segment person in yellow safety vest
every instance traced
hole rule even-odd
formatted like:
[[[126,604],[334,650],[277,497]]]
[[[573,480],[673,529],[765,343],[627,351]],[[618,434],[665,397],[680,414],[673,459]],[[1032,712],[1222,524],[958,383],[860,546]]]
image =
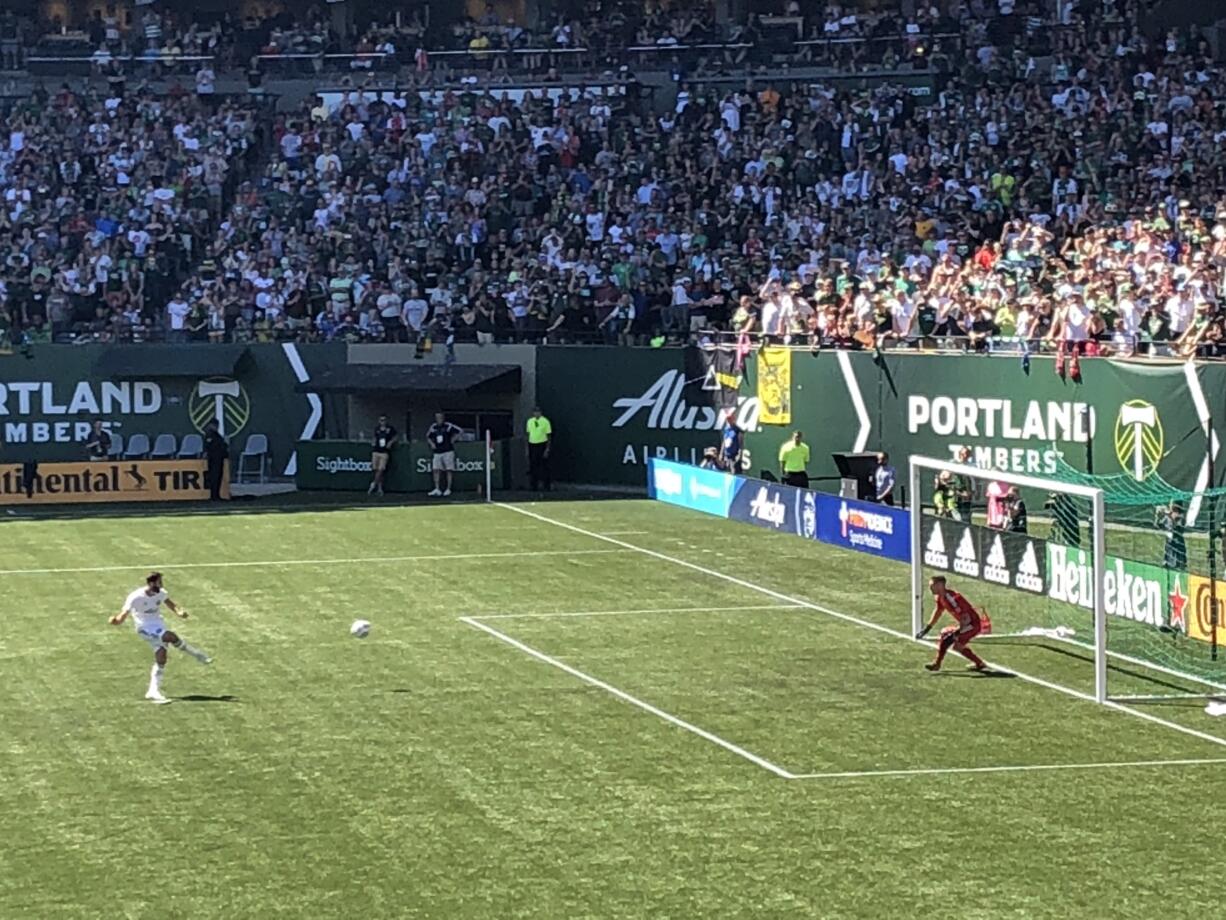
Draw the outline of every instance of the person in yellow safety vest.
[[[779,451],[779,460],[782,474],[783,482],[789,485],[805,488],[809,486],[809,478],[807,472],[807,465],[810,459],[810,447],[802,441],[803,436],[801,431],[795,431],[790,439],[784,442]]]
[[[530,489],[534,491],[539,490],[549,491],[551,487],[550,457],[552,437],[552,427],[548,418],[544,417],[539,406],[533,408],[531,417],[527,420],[526,427],[528,442],[528,457]]]

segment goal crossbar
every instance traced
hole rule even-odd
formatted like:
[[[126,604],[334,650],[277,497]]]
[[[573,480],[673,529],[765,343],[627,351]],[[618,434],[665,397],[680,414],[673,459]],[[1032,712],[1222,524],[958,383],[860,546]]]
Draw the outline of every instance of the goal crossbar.
[[[1106,562],[1105,527],[1105,501],[1102,489],[1076,483],[1063,483],[1025,474],[981,469],[973,466],[921,455],[911,455],[909,459],[908,496],[911,509],[910,516],[912,631],[918,633],[923,624],[924,598],[922,527],[922,478],[924,473],[939,474],[943,472],[978,481],[995,481],[1017,486],[1064,494],[1088,500],[1090,507],[1092,538],[1092,588],[1093,604],[1095,699],[1101,703],[1107,702],[1107,631],[1104,589]]]

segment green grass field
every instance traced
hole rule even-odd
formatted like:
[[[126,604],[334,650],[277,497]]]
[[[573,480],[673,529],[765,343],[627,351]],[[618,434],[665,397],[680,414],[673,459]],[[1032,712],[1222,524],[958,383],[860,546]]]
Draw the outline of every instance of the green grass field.
[[[910,641],[906,567],[638,500],[198,515],[149,513],[82,520],[12,519],[0,524],[0,605],[7,625],[0,639],[0,918],[708,918],[1200,918],[1218,916],[1226,895],[1218,864],[1226,801],[1226,747],[1176,729],[1226,735],[1194,700],[1130,710],[1107,708],[1020,678],[931,674],[921,669],[931,652]],[[209,669],[172,652],[164,690],[178,701],[158,708],[142,700],[151,656],[130,629],[105,622],[150,567],[162,568],[171,594],[193,613],[181,632],[217,657]],[[1032,643],[987,646],[993,661],[1076,691],[1092,687],[1090,662]],[[347,625],[359,616],[375,623],[369,640],[351,640]]]

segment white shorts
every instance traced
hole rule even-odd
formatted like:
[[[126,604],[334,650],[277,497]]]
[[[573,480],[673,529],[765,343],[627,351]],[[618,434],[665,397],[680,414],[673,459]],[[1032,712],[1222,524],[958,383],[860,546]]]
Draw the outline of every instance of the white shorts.
[[[165,648],[166,644],[163,640],[162,636],[166,631],[166,626],[162,621],[137,628],[137,636],[148,643],[155,653],[159,649]]]
[[[432,470],[437,471],[454,471],[456,467],[456,459],[454,450],[446,452],[434,454],[432,460]]]

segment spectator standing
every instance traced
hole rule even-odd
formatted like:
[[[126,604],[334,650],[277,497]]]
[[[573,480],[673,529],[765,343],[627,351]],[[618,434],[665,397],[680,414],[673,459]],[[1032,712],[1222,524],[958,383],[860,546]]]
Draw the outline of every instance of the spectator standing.
[[[720,459],[721,468],[729,472],[736,473],[740,471],[743,443],[743,435],[736,423],[734,410],[727,410],[725,414],[725,422],[721,432]]]
[[[1008,504],[1006,529],[1010,532],[1024,534],[1028,533],[1028,516],[1025,501],[1017,487],[1011,487],[1006,495]]]
[[[428,494],[433,497],[451,495],[453,478],[456,462],[454,443],[457,437],[463,433],[460,427],[446,420],[444,412],[437,412],[433,423],[427,431],[427,439],[432,451],[432,469],[434,489]]]
[[[994,529],[1006,529],[1008,522],[1008,497],[1009,489],[1006,484],[998,481],[993,481],[987,486],[986,494],[987,514],[986,518],[987,526]]]
[[[226,464],[229,458],[229,445],[220,432],[216,421],[211,421],[206,426],[204,440],[204,453],[206,461],[206,473],[205,478],[212,502],[222,500],[222,489],[226,474]]]
[[[877,456],[877,466],[874,473],[875,502],[891,506],[895,506],[895,498],[894,493],[896,482],[896,469],[890,465],[888,452],[880,452]]]
[[[211,108],[215,93],[216,76],[211,63],[205,61],[195,73],[195,82],[197,95],[202,103]]]
[[[973,503],[976,497],[975,492],[975,480],[969,476],[959,475],[956,478],[957,504],[955,517],[960,521],[968,522],[972,520]],[[962,446],[957,453],[957,462],[965,466],[976,466],[970,448]]]
[[[551,489],[550,459],[552,436],[552,428],[550,420],[542,414],[542,410],[538,406],[533,408],[531,417],[527,420],[526,427],[528,443],[528,457],[530,489],[547,491]]]
[[[192,311],[181,292],[177,292],[166,307],[167,320],[169,332],[167,339],[171,342],[180,343],[186,341],[188,318]]]
[[[109,454],[111,446],[111,437],[102,424],[101,420],[93,420],[89,439],[85,445],[89,461],[104,461]]]
[[[781,446],[779,453],[780,468],[784,482],[789,485],[804,488],[808,488],[809,480],[807,472],[807,465],[810,459],[810,448],[803,440],[802,432],[798,430]]]
[[[1187,551],[1184,533],[1184,517],[1182,508],[1178,502],[1172,501],[1169,505],[1157,507],[1156,524],[1165,533],[1163,567],[1173,571],[1185,571],[1187,567]]]
[[[372,437],[371,457],[372,479],[368,489],[368,494],[376,494],[382,496],[384,492],[384,482],[390,459],[390,453],[397,434],[395,428],[389,424],[386,415],[380,415]]]

